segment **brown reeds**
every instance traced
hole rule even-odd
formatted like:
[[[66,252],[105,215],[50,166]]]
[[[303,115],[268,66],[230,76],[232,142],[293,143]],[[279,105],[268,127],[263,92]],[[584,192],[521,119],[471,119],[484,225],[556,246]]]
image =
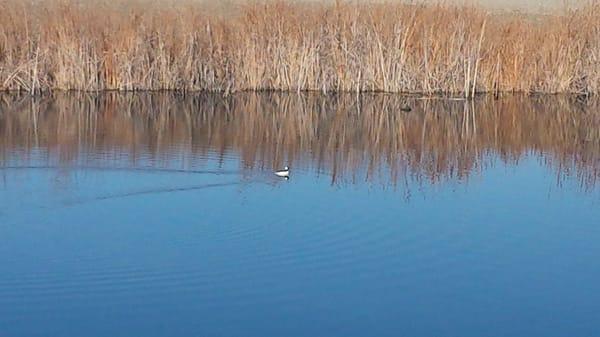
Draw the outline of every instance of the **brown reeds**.
[[[396,95],[338,95],[334,96],[283,94],[236,94],[226,98],[213,94],[193,94],[182,98],[174,94],[125,94],[107,93],[98,95],[73,95],[55,94],[51,97],[18,97],[14,95],[0,95],[0,166],[26,165],[31,157],[34,164],[41,160],[56,166],[85,165],[113,165],[118,158],[125,165],[171,165],[202,166],[207,161],[228,157],[239,158],[242,168],[271,170],[289,162],[294,168],[310,167],[331,176],[333,182],[377,180],[401,182],[408,179],[434,183],[451,179],[468,179],[471,174],[501,161],[510,165],[531,155],[544,161],[561,177],[575,177],[583,188],[592,188],[600,178],[600,103],[596,99],[584,101],[563,97],[529,98],[521,96],[496,100],[490,98],[471,101],[412,100],[413,112],[400,112],[405,99]]]
[[[507,13],[488,13],[481,8],[445,5],[369,4],[328,4],[271,2],[234,6],[230,12],[215,12],[196,2],[176,1],[172,3],[125,0],[111,2],[62,0],[30,1],[0,0],[0,90],[19,90],[31,92],[54,90],[162,90],[231,92],[248,90],[321,91],[325,92],[352,91],[416,92],[428,94],[442,93],[469,96],[482,92],[567,93],[587,94],[600,92],[600,4],[594,3],[582,8],[551,15]]]

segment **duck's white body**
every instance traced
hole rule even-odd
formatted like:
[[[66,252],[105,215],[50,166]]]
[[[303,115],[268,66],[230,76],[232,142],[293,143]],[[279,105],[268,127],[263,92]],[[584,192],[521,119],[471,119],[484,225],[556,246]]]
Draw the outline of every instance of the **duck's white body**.
[[[280,177],[289,178],[289,168],[286,166],[284,169],[275,171],[275,175],[276,175]]]

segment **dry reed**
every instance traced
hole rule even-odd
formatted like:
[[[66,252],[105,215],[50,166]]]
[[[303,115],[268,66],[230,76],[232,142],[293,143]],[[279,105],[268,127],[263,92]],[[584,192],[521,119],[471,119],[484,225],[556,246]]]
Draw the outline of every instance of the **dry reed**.
[[[248,90],[319,91],[327,92],[350,91],[416,92],[428,94],[444,93],[470,96],[482,92],[568,93],[587,94],[600,92],[600,5],[596,3],[557,15],[529,15],[514,13],[488,13],[481,8],[444,5],[368,4],[290,4],[276,1],[239,6],[229,13],[216,14],[195,2],[169,3],[119,0],[114,2],[61,0],[34,1],[0,0],[0,89],[34,92],[53,90],[162,90],[231,92]]]

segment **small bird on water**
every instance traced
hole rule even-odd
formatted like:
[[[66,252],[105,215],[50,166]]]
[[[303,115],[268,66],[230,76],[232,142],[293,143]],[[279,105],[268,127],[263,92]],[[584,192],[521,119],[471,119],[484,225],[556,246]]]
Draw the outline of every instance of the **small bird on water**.
[[[279,177],[286,178],[284,179],[289,179],[289,173],[290,171],[288,166],[285,166],[283,169],[275,171],[275,175],[276,175]]]

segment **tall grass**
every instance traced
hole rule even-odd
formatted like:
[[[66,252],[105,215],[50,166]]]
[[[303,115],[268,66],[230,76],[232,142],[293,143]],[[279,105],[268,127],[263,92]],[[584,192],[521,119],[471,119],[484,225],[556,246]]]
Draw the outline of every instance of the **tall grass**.
[[[530,15],[514,13],[488,13],[482,8],[445,5],[369,4],[340,3],[327,5],[273,1],[237,6],[229,12],[216,12],[194,1],[154,2],[139,0],[94,1],[52,0],[40,1],[0,0],[0,89],[36,92],[51,90],[163,90],[232,92],[249,90],[320,91],[368,91],[436,93],[470,96],[480,92],[570,93],[587,94],[600,92],[600,3],[593,3],[583,8],[554,15]]]
[[[237,94],[225,98],[217,94],[190,94],[183,98],[174,93],[152,94],[145,93],[123,94],[114,93],[69,95],[55,93],[44,97],[0,95],[0,167],[18,163],[26,165],[29,157],[57,166],[100,165],[122,161],[124,165],[171,165],[202,166],[207,157],[213,159],[239,157],[242,168],[271,170],[289,163],[295,169],[311,167],[331,176],[332,182],[393,181],[400,185],[409,180],[431,183],[465,179],[500,160],[512,165],[533,153],[553,169],[559,179],[577,179],[583,189],[593,189],[600,180],[600,99],[579,100],[559,96],[530,98],[519,96],[498,100],[489,98],[470,101],[416,100],[409,102],[414,109],[408,113],[398,112],[405,99],[396,95],[347,95]]]

